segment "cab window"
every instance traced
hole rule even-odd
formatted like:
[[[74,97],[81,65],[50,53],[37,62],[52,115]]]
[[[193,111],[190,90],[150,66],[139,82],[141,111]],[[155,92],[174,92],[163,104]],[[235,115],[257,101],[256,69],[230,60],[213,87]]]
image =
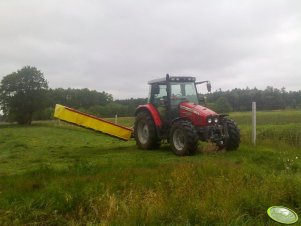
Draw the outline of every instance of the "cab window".
[[[162,85],[154,84],[152,87],[152,102],[155,106],[159,106],[162,102],[166,101],[167,95],[166,85]]]

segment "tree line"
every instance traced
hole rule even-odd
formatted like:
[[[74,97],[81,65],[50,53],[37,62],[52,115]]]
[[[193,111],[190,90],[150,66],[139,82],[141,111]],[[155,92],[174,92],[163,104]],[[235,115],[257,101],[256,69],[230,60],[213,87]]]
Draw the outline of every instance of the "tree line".
[[[34,67],[26,66],[19,70],[3,77],[0,86],[0,107],[2,112],[0,120],[5,121],[16,122],[20,124],[30,124],[32,120],[47,120],[52,118],[55,104],[61,104],[91,114],[101,117],[113,117],[117,114],[119,116],[133,116],[136,108],[139,105],[147,103],[147,98],[134,98],[119,100],[114,100],[112,95],[103,91],[102,92],[86,89],[74,89],[70,88],[66,89],[61,88],[51,89],[48,87],[48,83],[41,71]],[[199,94],[202,105],[205,105],[220,113],[227,113],[233,111],[247,111],[251,110],[251,102],[256,101],[258,110],[296,109],[301,109],[301,91],[288,91],[284,88],[278,89],[269,86],[264,90],[245,88],[247,89],[235,89],[226,91],[218,90],[212,93],[205,94]]]
[[[280,89],[274,88],[268,85],[265,90],[260,90],[256,88],[250,89],[251,88],[242,89],[238,89],[238,88],[226,91],[219,90],[212,93],[206,94],[208,103],[209,106],[218,112],[244,111],[251,111],[251,102],[255,101],[258,110],[269,110],[292,109],[301,109],[301,91],[287,91],[284,87]]]

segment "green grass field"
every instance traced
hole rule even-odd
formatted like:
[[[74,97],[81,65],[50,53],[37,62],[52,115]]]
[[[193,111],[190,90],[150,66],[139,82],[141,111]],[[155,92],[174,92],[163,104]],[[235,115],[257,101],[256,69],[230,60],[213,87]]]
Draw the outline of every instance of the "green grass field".
[[[300,111],[258,112],[258,145],[254,148],[250,141],[251,130],[250,125],[251,113],[234,113],[230,116],[237,121],[241,129],[242,141],[239,150],[231,152],[213,152],[210,145],[202,143],[196,156],[180,157],[173,155],[167,144],[163,144],[159,150],[151,151],[144,151],[137,149],[133,140],[128,142],[120,141],[102,134],[56,121],[35,123],[29,127],[13,125],[0,125],[0,225],[209,225],[280,225],[269,219],[266,213],[267,208],[273,205],[283,205],[293,209],[301,215],[301,115]],[[120,118],[119,123],[129,126],[133,124],[133,118]]]

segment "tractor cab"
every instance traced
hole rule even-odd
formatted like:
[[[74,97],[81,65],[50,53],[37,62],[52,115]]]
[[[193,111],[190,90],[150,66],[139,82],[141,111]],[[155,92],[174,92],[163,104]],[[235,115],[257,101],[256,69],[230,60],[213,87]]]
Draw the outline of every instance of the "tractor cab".
[[[150,86],[150,93],[148,102],[152,104],[158,111],[160,115],[163,120],[172,120],[178,117],[180,108],[179,107],[181,103],[186,102],[193,103],[191,104],[197,105],[199,104],[198,93],[197,94],[196,84],[204,83],[207,82],[207,87],[208,91],[211,91],[211,86],[209,81],[200,82],[196,83],[195,81],[195,77],[170,77],[167,74],[166,78],[163,78],[149,81],[148,83]]]

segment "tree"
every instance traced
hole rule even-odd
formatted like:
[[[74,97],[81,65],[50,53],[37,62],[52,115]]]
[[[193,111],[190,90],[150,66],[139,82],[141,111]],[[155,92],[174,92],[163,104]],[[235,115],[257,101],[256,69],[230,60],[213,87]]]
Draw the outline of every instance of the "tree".
[[[20,124],[31,124],[34,113],[43,109],[45,105],[46,101],[46,91],[48,88],[48,84],[43,75],[43,73],[38,70],[34,67],[26,66],[21,69],[6,76],[2,80],[0,86],[0,105],[5,117],[11,121],[16,121]]]
[[[112,95],[105,92],[98,92],[94,90],[90,90],[86,88],[84,89],[72,89],[70,88],[66,89],[60,88],[56,88],[58,89],[50,89],[48,90],[49,102],[48,106],[53,106],[58,103],[70,107],[78,109],[79,108],[83,108],[87,109],[92,106],[99,105],[104,105],[109,103],[113,101],[113,99]]]
[[[216,108],[215,110],[220,113],[230,113],[228,112],[232,111],[231,106],[227,99],[224,97],[222,96],[218,98],[216,102]]]

